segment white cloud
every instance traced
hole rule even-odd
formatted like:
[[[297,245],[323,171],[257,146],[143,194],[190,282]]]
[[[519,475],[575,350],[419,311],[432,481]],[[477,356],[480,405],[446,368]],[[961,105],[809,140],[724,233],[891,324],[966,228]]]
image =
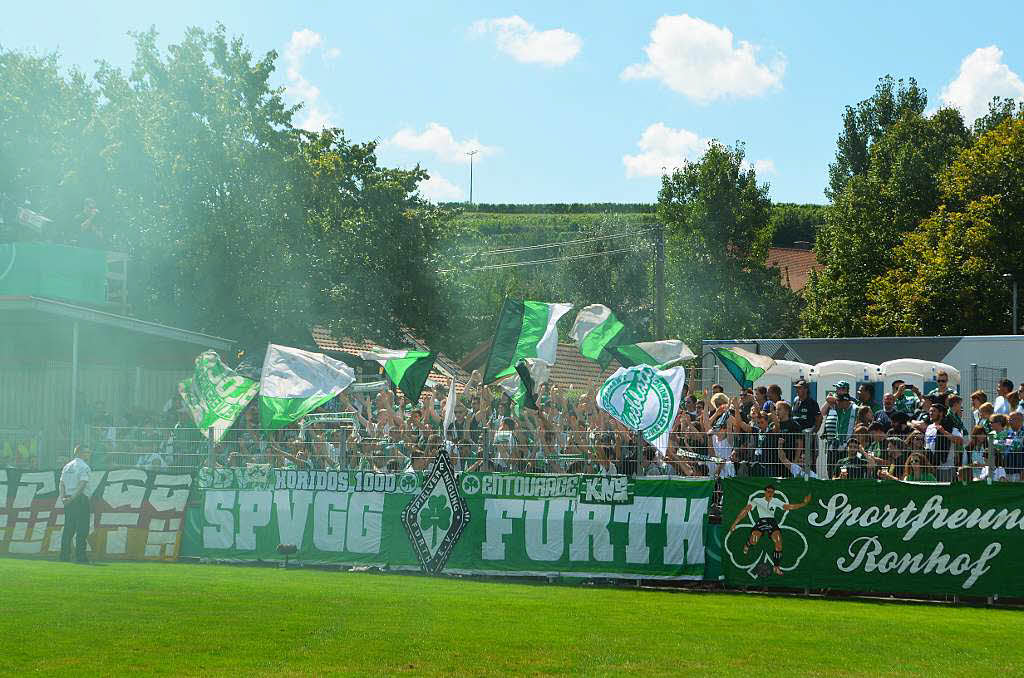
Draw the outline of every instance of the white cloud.
[[[479,35],[495,33],[497,48],[522,63],[538,63],[547,66],[562,66],[577,56],[582,48],[582,39],[576,34],[560,28],[540,31],[521,17],[517,15],[507,17],[475,21],[470,30]]]
[[[707,103],[725,96],[750,97],[762,94],[769,90],[780,88],[786,65],[785,57],[778,53],[769,64],[757,62],[758,47],[746,41],[739,41],[734,45],[732,32],[727,28],[718,26],[683,13],[677,16],[663,16],[658,19],[650,35],[650,42],[644,49],[648,62],[630,65],[621,74],[622,79],[658,79],[674,91],[683,94],[700,103]]]
[[[298,31],[294,31],[284,49],[282,58],[285,65],[286,87],[286,95],[294,101],[303,102],[305,117],[298,123],[298,127],[312,131],[317,131],[332,124],[330,111],[320,103],[320,89],[309,82],[302,72],[305,58],[315,50],[321,50],[324,59],[335,59],[341,54],[339,48],[327,48],[321,35],[307,28]]]
[[[673,129],[660,122],[647,126],[637,144],[643,153],[635,155],[623,155],[627,178],[659,176],[671,172],[688,160],[696,160],[705,152],[711,140],[685,129]]]
[[[449,128],[436,122],[430,122],[421,133],[411,128],[402,128],[391,137],[386,143],[408,151],[430,152],[443,162],[459,164],[469,164],[469,157],[466,153],[477,149],[476,161],[499,152],[499,148],[485,145],[475,138],[458,141]]]
[[[968,125],[988,111],[988,104],[994,96],[1001,96],[1005,98],[1024,99],[1024,82],[1019,75],[1002,62],[1003,52],[996,45],[976,49],[962,60],[959,73],[956,78],[943,88],[940,97],[944,104],[960,109]]]
[[[753,168],[756,174],[763,175],[776,173],[776,167],[774,163],[771,159],[759,159],[752,162],[744,161],[742,167],[745,170]]]
[[[463,190],[458,186],[449,181],[436,172],[432,172],[428,179],[419,184],[419,191],[422,196],[434,202],[455,201],[462,200],[464,196]]]

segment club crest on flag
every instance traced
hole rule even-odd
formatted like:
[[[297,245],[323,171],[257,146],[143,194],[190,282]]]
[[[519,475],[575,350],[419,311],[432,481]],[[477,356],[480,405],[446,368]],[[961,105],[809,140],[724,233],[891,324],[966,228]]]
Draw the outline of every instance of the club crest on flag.
[[[441,449],[434,461],[433,468],[424,482],[421,492],[402,511],[401,519],[423,570],[428,573],[438,573],[443,569],[452,550],[461,537],[470,520],[470,515],[466,501],[458,491],[454,470],[446,452]]]
[[[669,430],[673,421],[677,408],[676,396],[670,383],[650,366],[644,365],[633,368],[620,370],[605,382],[599,390],[598,399],[600,407],[627,426],[642,433],[648,441],[654,440]]]

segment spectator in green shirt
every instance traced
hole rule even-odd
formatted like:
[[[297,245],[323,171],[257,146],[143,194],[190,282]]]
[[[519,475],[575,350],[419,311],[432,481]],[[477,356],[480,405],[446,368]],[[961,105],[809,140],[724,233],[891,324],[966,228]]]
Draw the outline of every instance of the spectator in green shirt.
[[[915,386],[906,384],[903,380],[894,380],[892,383],[892,392],[894,399],[894,406],[896,411],[904,412],[909,415],[913,415],[918,410],[920,391]]]
[[[932,397],[933,404],[937,402],[948,406],[947,401],[948,396],[955,393],[955,390],[949,387],[949,377],[947,372],[939,370],[936,374],[937,387],[927,394]]]

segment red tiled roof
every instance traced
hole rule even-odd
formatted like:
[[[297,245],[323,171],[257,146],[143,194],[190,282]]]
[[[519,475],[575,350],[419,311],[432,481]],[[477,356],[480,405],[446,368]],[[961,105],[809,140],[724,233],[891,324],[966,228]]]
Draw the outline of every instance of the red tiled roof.
[[[800,292],[805,286],[812,270],[821,269],[813,250],[790,248],[769,248],[767,260],[768,264],[779,268],[783,282],[791,289],[796,292]]]
[[[359,341],[349,338],[335,339],[325,327],[315,326],[311,331],[314,342],[322,350],[328,350],[344,352],[358,357],[361,351],[372,351],[380,346],[369,340]],[[434,366],[429,376],[430,380],[448,387],[453,376],[456,380],[456,391],[461,393],[463,387],[468,380],[469,374],[454,361],[442,353],[438,353]],[[417,339],[410,332],[404,331],[402,346],[388,348],[414,348],[418,350],[430,350],[425,344]]]
[[[574,343],[560,343],[557,347],[555,364],[551,367],[548,384],[563,389],[573,388],[578,389],[595,384],[601,385],[620,365],[617,361],[612,361],[606,369],[602,371],[599,365],[583,357]],[[491,341],[486,341],[473,349],[460,364],[466,369],[479,369],[483,371]]]

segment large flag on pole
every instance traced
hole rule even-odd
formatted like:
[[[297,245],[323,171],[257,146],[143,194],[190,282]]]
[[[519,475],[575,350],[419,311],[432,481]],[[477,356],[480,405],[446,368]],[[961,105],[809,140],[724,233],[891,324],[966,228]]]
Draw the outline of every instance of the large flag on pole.
[[[557,321],[572,308],[571,304],[513,300],[507,298],[503,304],[483,375],[483,383],[487,384],[514,373],[516,364],[520,359],[537,358],[551,364],[555,363],[558,342]]]
[[[190,412],[197,428],[214,443],[218,442],[259,390],[259,382],[243,376],[225,365],[215,351],[207,351],[196,357],[194,375],[179,383],[179,392]]]
[[[372,351],[364,351],[359,354],[362,359],[376,361],[381,365],[393,384],[401,390],[410,401],[415,402],[419,400],[422,390],[435,361],[437,354],[432,352],[413,350],[395,350],[378,348]]]
[[[742,388],[752,388],[754,382],[775,364],[774,360],[768,357],[753,353],[740,348],[729,347],[727,348],[714,348],[712,351]]]
[[[261,377],[260,400],[261,428],[271,430],[284,427],[325,403],[343,391],[356,380],[354,370],[345,363],[321,354],[273,344],[268,344]]]
[[[652,342],[645,342],[615,346],[610,348],[610,352],[619,362],[622,366],[627,367],[638,365],[648,365],[655,366],[682,360],[688,360],[696,357],[686,344],[678,340],[664,340]]]
[[[577,343],[581,355],[600,364],[603,370],[613,360],[614,355],[608,350],[621,341],[624,335],[624,326],[609,308],[600,304],[593,304],[583,308],[578,313],[570,335]]]
[[[677,367],[667,370],[659,370],[646,364],[632,367],[620,368],[605,381],[598,391],[596,398],[598,406],[628,428],[640,432],[645,439],[663,453],[667,450],[668,436],[682,402],[685,379],[685,368]]]

